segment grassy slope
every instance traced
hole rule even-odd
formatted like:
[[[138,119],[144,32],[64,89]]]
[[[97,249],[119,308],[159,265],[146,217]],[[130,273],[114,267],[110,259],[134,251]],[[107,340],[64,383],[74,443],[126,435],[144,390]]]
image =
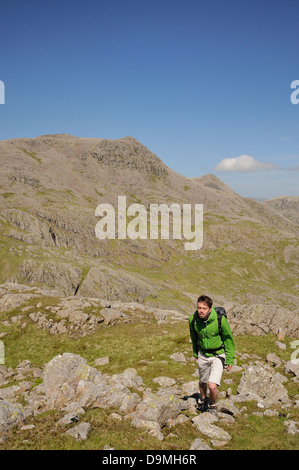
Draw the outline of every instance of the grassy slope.
[[[251,302],[254,295],[265,296],[265,300],[276,300],[286,302],[285,306],[296,307],[292,298],[297,292],[298,266],[298,239],[285,237],[274,226],[235,217],[228,218],[220,215],[204,212],[204,243],[202,249],[195,252],[184,251],[182,240],[173,241],[171,247],[159,239],[155,245],[149,245],[150,240],[138,241],[138,250],[134,247],[126,245],[126,241],[112,240],[106,243],[107,254],[104,249],[100,260],[78,252],[71,260],[70,252],[73,247],[42,246],[42,243],[33,245],[19,241],[9,235],[12,228],[16,236],[21,230],[14,225],[0,220],[0,283],[13,279],[23,283],[27,279],[21,279],[17,267],[24,261],[33,259],[37,266],[45,261],[64,262],[80,269],[83,273],[82,281],[89,266],[100,262],[102,266],[112,266],[116,271],[120,269],[135,275],[137,279],[140,274],[149,279],[157,293],[155,304],[170,307],[172,302],[175,309],[189,302],[186,293],[197,295],[199,290],[209,292],[227,299],[244,303]],[[52,190],[48,204],[55,202],[60,209],[65,206],[75,211],[79,203],[69,190],[59,191]],[[285,250],[293,247],[292,255],[286,259]],[[42,197],[43,192],[39,191],[35,197]],[[164,291],[158,291],[162,283]],[[97,204],[93,200],[92,208]],[[23,207],[24,212],[29,211]]]

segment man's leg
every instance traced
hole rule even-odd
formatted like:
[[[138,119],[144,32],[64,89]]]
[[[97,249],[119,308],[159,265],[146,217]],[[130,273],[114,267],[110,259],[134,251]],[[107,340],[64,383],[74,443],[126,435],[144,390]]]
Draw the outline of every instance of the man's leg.
[[[206,398],[207,394],[207,384],[209,379],[210,371],[210,366],[208,358],[207,358],[203,355],[199,353],[197,361],[199,376],[199,389],[202,401]]]
[[[207,383],[205,382],[200,381],[199,384],[199,389],[201,398],[202,399],[198,401],[198,410],[202,412],[204,412],[208,410],[208,405],[209,401],[207,395]]]
[[[208,385],[210,393],[210,401],[212,406],[216,405],[217,400],[218,396],[218,388],[217,384],[216,384],[212,382],[208,382]]]
[[[201,382],[200,380],[199,385],[199,389],[202,401],[206,398],[207,392],[207,383]]]
[[[220,385],[223,371],[223,363],[218,357],[214,357],[211,362],[211,372],[209,378],[208,385],[210,393],[210,400],[212,409],[217,407],[216,406],[218,395],[218,386]]]
[[[207,391],[207,387],[210,371],[210,365],[208,359],[204,356],[200,354],[199,355],[198,359],[199,381],[199,390],[201,399],[198,403],[198,410],[202,412],[207,411],[208,405]]]

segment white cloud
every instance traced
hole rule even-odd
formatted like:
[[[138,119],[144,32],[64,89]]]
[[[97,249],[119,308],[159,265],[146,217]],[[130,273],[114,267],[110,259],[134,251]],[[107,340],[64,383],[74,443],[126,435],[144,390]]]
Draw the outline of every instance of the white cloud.
[[[280,166],[273,164],[269,162],[261,162],[250,156],[246,155],[241,155],[234,158],[226,158],[222,160],[218,163],[214,169],[216,171],[239,171],[243,172],[261,170],[267,170],[278,169]]]

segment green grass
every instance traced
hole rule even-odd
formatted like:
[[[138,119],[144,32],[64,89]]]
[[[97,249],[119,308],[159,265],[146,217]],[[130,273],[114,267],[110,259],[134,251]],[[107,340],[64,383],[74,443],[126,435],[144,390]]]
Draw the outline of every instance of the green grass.
[[[37,156],[36,152],[32,152],[28,151],[25,149],[19,147],[15,147],[17,148],[22,151],[22,152],[28,156],[29,156],[34,159],[40,164],[42,164],[43,163],[41,158],[37,157]]]
[[[288,413],[281,412],[279,416],[273,417],[251,415],[238,417],[233,426],[225,427],[232,437],[232,438],[228,445],[224,449],[231,450],[294,450],[298,449],[298,436],[293,436],[286,433],[284,422]],[[297,421],[299,416],[297,412]],[[294,412],[293,418],[296,417]]]
[[[110,374],[119,373],[130,367],[140,369],[140,374],[148,384],[152,386],[151,379],[157,376],[157,370],[165,375],[169,374],[175,378],[178,374],[187,379],[193,369],[191,365],[182,368],[180,364],[173,362],[168,356],[176,351],[180,351],[182,347],[181,341],[185,342],[186,349],[191,353],[187,323],[179,326],[175,325],[163,325],[159,326],[155,320],[147,318],[147,322],[137,321],[119,324],[112,327],[101,327],[89,336],[71,338],[66,334],[52,336],[47,331],[40,329],[28,319],[26,328],[20,329],[16,323],[2,329],[10,332],[8,336],[4,338],[6,366],[15,368],[23,359],[27,359],[40,368],[54,356],[66,352],[76,353],[87,359],[88,363],[93,367],[95,358],[103,356],[110,356],[110,364],[102,368]],[[16,309],[9,313],[10,317],[18,314],[20,310]],[[1,313],[0,321],[8,315]],[[41,299],[35,299],[34,304],[38,303]],[[166,364],[159,361],[167,360]],[[43,306],[38,310],[43,312]],[[28,303],[33,304],[31,299]]]
[[[71,437],[64,434],[64,432],[74,426],[65,426],[58,429],[55,424],[64,414],[60,412],[50,412],[44,413],[36,417],[34,421],[35,429],[26,431],[20,431],[16,426],[9,434],[9,440],[0,446],[0,449],[21,450],[102,450],[106,444],[117,450],[177,450],[186,449],[186,442],[191,442],[198,437],[198,432],[192,426],[180,425],[171,430],[163,429],[164,441],[160,441],[154,437],[150,436],[146,430],[132,427],[129,420],[124,420],[120,421],[109,418],[111,411],[96,409],[90,410],[81,418],[81,422],[85,421],[91,423],[91,430],[86,441],[78,442]]]
[[[6,193],[1,193],[0,195],[6,199],[15,195],[15,193],[11,192],[4,192]]]
[[[9,433],[6,441],[1,445],[0,449],[19,450],[102,450],[106,444],[117,450],[188,450],[191,444],[196,438],[200,438],[207,444],[212,447],[209,439],[199,433],[191,422],[184,424],[178,425],[171,429],[166,428],[161,429],[165,439],[161,441],[149,435],[146,430],[132,427],[129,420],[118,421],[108,417],[114,410],[90,409],[81,417],[80,422],[90,422],[91,430],[86,441],[78,442],[63,433],[77,424],[59,427],[55,423],[63,416],[63,412],[54,411],[46,412],[29,419],[27,424],[34,423],[35,429],[22,432],[19,427],[14,427]],[[284,423],[286,417],[282,414],[277,417],[262,417],[251,415],[238,417],[233,425],[228,426],[220,425],[231,435],[232,439],[224,448],[228,450],[296,450],[298,446],[298,438],[286,433]]]

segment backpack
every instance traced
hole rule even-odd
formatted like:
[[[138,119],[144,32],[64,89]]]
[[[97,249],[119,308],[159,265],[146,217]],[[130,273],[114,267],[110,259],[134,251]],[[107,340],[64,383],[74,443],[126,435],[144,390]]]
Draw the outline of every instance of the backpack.
[[[227,319],[227,314],[225,309],[222,307],[214,307],[215,310],[217,314],[218,324],[219,335],[220,335],[222,339],[222,331],[221,324],[222,316],[225,316]],[[193,330],[195,331],[194,325],[195,323],[196,318],[199,318],[197,310],[196,310],[193,316],[193,318],[191,324]],[[211,352],[213,351],[211,350],[210,350]],[[224,346],[223,344],[222,346]]]

